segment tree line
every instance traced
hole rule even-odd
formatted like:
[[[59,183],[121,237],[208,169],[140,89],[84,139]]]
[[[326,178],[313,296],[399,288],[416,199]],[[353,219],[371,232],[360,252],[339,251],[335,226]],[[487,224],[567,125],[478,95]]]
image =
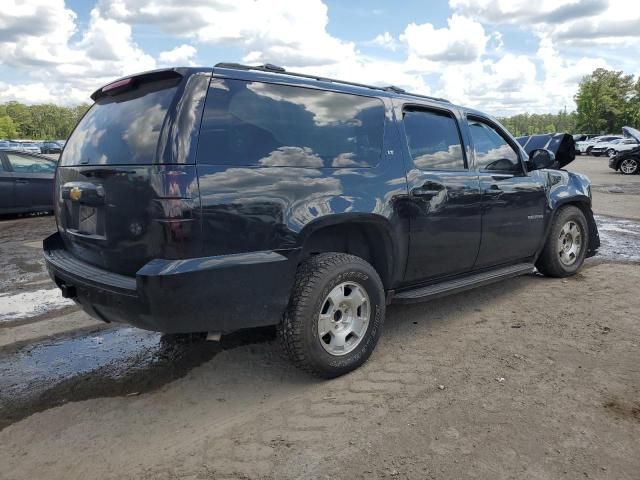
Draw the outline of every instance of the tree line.
[[[522,114],[499,119],[515,136],[556,132],[598,134],[612,133],[619,134],[623,126],[631,126],[635,128],[640,128],[640,76],[636,79],[631,75],[626,75],[621,71],[608,70],[600,68],[583,78],[574,97],[577,107],[576,111],[572,112],[561,111],[556,114]]]
[[[0,139],[31,139],[35,140],[58,139],[66,139],[76,124],[89,107],[88,103],[70,107],[66,107],[49,104],[26,105],[15,101],[0,104]]]

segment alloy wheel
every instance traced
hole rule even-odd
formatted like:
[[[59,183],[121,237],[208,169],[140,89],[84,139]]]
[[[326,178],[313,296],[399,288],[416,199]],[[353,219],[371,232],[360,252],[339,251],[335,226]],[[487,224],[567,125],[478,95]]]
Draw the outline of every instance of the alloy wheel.
[[[370,320],[371,304],[369,297],[365,289],[358,283],[349,281],[341,283],[332,289],[323,302],[318,319],[318,337],[324,350],[330,354],[336,356],[346,355],[357,347],[364,337]]]
[[[635,160],[630,158],[622,161],[620,165],[620,170],[625,174],[631,174],[635,173],[638,169],[638,162]]]
[[[561,230],[557,240],[557,249],[560,261],[564,266],[570,266],[574,264],[579,257],[582,247],[583,235],[579,224],[572,220],[568,220]]]

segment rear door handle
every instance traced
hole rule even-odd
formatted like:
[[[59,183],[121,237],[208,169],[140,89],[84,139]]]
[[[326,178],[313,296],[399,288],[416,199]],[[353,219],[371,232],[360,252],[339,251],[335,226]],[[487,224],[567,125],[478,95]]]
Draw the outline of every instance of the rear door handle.
[[[411,194],[414,196],[423,197],[432,197],[438,195],[445,188],[444,185],[437,183],[438,182],[426,181],[421,187],[417,187],[411,190]]]

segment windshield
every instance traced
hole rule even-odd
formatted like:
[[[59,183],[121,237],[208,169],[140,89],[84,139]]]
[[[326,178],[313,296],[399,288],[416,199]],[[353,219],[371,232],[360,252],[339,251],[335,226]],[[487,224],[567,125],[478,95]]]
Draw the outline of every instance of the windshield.
[[[132,91],[126,92],[113,97],[107,96],[98,99],[79,123],[66,144],[61,160],[61,165],[149,164],[154,163],[156,150],[160,134],[167,112],[176,92],[176,80],[164,80],[144,84]]]

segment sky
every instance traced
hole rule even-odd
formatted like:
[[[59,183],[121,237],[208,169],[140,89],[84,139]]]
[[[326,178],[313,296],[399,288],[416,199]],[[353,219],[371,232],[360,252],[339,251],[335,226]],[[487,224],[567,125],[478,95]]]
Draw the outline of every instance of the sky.
[[[521,113],[552,113],[575,110],[574,96],[581,78],[600,66],[640,76],[640,63],[636,58],[640,47],[640,8],[630,8],[629,0],[393,0],[2,0],[0,15],[0,103],[13,100],[28,103],[50,102],[62,105],[90,102],[89,95],[97,88],[118,77],[169,66],[211,66],[222,61],[252,64],[272,63],[295,71],[384,86],[394,85],[416,93],[434,95],[499,116]]]

